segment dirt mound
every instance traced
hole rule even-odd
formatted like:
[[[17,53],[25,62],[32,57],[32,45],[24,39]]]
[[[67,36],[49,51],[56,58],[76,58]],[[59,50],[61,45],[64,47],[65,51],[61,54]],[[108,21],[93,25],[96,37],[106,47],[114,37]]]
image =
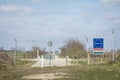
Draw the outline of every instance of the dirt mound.
[[[4,52],[1,52],[0,50],[0,63],[5,64],[11,64],[11,60],[9,56]]]

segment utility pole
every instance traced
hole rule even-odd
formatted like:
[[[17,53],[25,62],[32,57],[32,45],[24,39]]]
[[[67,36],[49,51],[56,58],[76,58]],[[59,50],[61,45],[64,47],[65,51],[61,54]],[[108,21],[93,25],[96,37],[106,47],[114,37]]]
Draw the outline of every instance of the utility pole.
[[[114,29],[112,30],[113,38],[113,46],[112,57],[112,61],[115,61],[115,38],[114,33]]]
[[[87,45],[87,64],[90,65],[90,54],[88,48],[88,38],[86,39]]]
[[[14,39],[15,43],[15,47],[14,58],[14,65],[16,65],[16,59],[17,47],[17,41],[18,40]]]
[[[51,48],[53,44],[53,43],[54,42],[50,41],[46,44],[50,47],[49,56],[49,66],[51,66]]]

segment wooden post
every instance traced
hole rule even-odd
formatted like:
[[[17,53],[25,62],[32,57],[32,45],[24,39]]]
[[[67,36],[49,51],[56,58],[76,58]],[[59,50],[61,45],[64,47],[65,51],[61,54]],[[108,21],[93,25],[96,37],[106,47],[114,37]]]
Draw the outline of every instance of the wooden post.
[[[88,59],[88,65],[90,65],[90,54],[88,50],[87,61]]]
[[[103,63],[103,55],[101,55],[101,63]]]

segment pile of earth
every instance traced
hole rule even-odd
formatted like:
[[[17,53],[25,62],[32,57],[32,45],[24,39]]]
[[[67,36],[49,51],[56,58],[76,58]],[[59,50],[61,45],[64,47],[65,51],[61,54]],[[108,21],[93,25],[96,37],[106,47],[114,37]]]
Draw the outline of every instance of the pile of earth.
[[[10,57],[4,52],[0,51],[0,64],[11,64],[11,62],[12,62]]]

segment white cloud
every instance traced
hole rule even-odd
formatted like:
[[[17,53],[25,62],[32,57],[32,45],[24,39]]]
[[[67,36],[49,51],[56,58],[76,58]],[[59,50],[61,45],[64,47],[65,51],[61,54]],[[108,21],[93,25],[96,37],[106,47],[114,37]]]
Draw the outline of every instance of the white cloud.
[[[7,12],[17,12],[21,13],[19,12],[24,13],[28,13],[33,11],[33,9],[31,7],[25,6],[12,5],[0,5],[0,11]]]
[[[14,5],[1,5],[0,7],[0,11],[12,11],[12,12],[17,10],[17,7]]]
[[[100,0],[102,4],[109,6],[112,6],[120,4],[120,0]]]

